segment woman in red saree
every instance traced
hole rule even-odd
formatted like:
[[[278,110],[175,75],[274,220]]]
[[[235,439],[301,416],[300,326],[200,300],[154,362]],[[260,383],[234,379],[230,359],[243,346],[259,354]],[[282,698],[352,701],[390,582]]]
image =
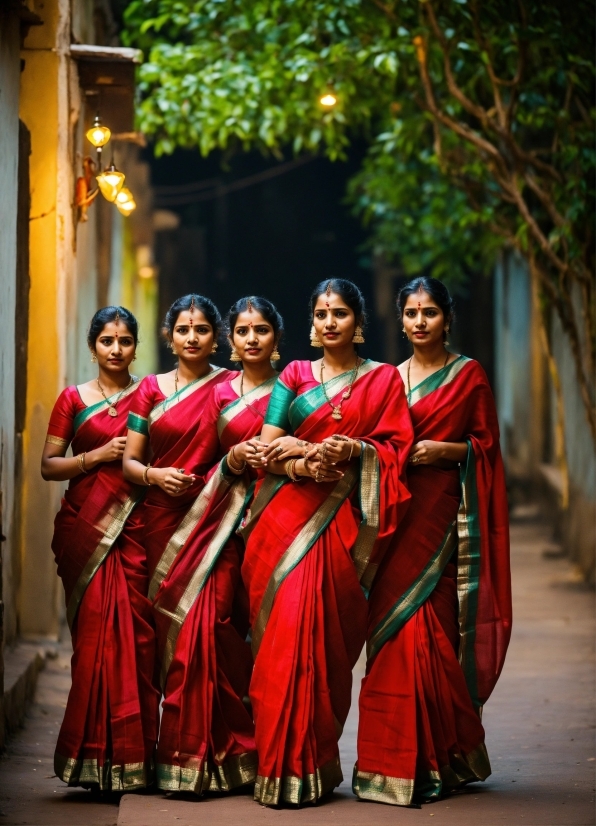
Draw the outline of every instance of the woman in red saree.
[[[282,372],[273,391],[261,440],[269,446],[261,450],[268,474],[259,487],[243,532],[247,542],[242,573],[248,591],[255,663],[250,693],[255,720],[259,766],[254,799],[266,805],[313,803],[342,782],[338,742],[350,705],[352,670],[365,641],[367,605],[366,596],[389,537],[395,531],[409,496],[400,478],[411,446],[412,431],[402,384],[394,367],[359,358],[353,344],[363,341],[364,303],[358,287],[340,278],[319,284],[312,296],[313,327],[311,343],[325,349],[320,361],[293,362]]]
[[[52,412],[42,462],[42,475],[45,480],[70,481],[56,519],[52,547],[65,590],[68,621],[73,641],[72,684],[55,754],[55,774],[69,784],[115,791],[138,789],[153,783],[155,746],[157,738],[159,692],[153,683],[155,638],[151,622],[151,607],[147,597],[146,557],[139,536],[142,527],[135,509],[142,491],[123,479],[121,461],[126,439],[126,421],[140,384],[129,372],[137,344],[137,322],[130,312],[121,307],[106,307],[96,313],[91,323],[87,342],[100,371],[97,379],[63,391]],[[70,444],[74,457],[64,456]]]
[[[244,641],[230,622],[234,598],[241,571],[237,544],[229,541],[239,507],[243,505],[247,486],[244,477],[229,472],[226,462],[212,470],[220,451],[217,430],[209,414],[211,396],[218,384],[230,379],[230,371],[208,364],[222,320],[210,299],[190,294],[174,302],[167,314],[164,329],[179,364],[171,373],[147,377],[142,383],[128,419],[129,433],[124,458],[124,472],[128,479],[149,486],[143,507],[144,539],[150,576],[149,597],[153,601],[160,674],[164,700],[157,754],[157,784],[162,790],[194,792],[199,795],[208,790],[224,791],[254,780],[255,755],[252,719],[243,701],[250,676],[250,662]]]
[[[358,748],[353,787],[359,798],[398,805],[436,800],[445,793],[491,774],[480,715],[502,669],[511,629],[508,512],[496,409],[486,376],[476,361],[446,352],[444,342],[452,316],[451,298],[442,283],[428,277],[411,281],[400,293],[399,304],[406,334],[415,347],[413,357],[400,366],[414,427],[415,443],[409,460],[408,481],[412,502],[388,549],[370,595],[367,673],[361,690]]]

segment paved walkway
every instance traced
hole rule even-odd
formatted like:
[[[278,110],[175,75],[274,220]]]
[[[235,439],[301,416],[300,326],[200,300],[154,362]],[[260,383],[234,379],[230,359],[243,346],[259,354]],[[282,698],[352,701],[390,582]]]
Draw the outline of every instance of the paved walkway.
[[[483,714],[493,774],[484,784],[474,784],[462,793],[419,809],[402,809],[357,801],[351,794],[349,779],[355,756],[356,707],[355,703],[340,744],[346,781],[323,805],[296,810],[272,810],[256,805],[248,794],[194,801],[158,795],[124,795],[120,801],[96,802],[88,792],[67,789],[52,776],[52,751],[68,685],[68,662],[65,649],[41,674],[37,699],[24,728],[0,764],[0,824],[21,824],[75,826],[219,826],[225,824],[300,826],[337,823],[346,826],[425,823],[465,826],[497,826],[516,823],[525,826],[587,826],[594,823],[594,778],[596,766],[594,702],[594,594],[578,580],[566,559],[559,556],[541,525],[521,512],[512,526],[514,586],[514,635],[502,678]],[[355,696],[362,669],[355,679]]]

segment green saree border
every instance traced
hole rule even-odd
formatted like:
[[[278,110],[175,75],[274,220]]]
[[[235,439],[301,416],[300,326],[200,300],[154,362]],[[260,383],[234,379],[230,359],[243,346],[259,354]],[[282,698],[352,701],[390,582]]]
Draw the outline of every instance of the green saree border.
[[[238,531],[246,544],[250,535],[255,527],[260,516],[266,507],[281,488],[290,481],[288,477],[274,474],[268,473],[259,490],[248,512],[244,525]]]
[[[302,778],[294,776],[276,777],[266,777],[259,775],[256,779],[254,799],[263,805],[270,806],[275,806],[282,802],[297,805],[314,802],[341,784],[343,777],[339,758],[335,758],[309,774]]]
[[[357,470],[353,467],[348,467],[344,475],[337,483],[332,491],[317,510],[309,519],[283,554],[272,573],[268,583],[252,629],[252,643],[253,655],[256,657],[273,605],[277,591],[288,574],[297,566],[327,527],[343,503],[357,484]]]
[[[457,587],[459,607],[459,626],[460,638],[459,659],[474,706],[479,709],[481,705],[478,698],[475,652],[476,624],[480,575],[481,541],[475,459],[472,443],[468,439],[468,449],[466,461],[460,466],[460,476],[462,495],[457,517],[458,553]]]
[[[212,761],[202,761],[194,759],[188,763],[196,764],[183,767],[169,764],[158,763],[156,768],[157,780],[157,787],[164,791],[190,792],[200,796],[206,792],[228,792],[236,788],[255,782],[258,768],[258,758],[256,752],[247,752],[240,755],[230,757],[221,764],[216,764]]]
[[[419,576],[405,593],[401,596],[378,624],[367,643],[367,655],[369,659],[375,656],[386,642],[398,632],[428,598],[436,586],[447,563],[457,548],[457,537],[456,522],[454,521],[447,530],[439,547]]]
[[[115,402],[125,398],[137,389],[140,381],[136,376],[131,376],[135,382],[123,391],[119,391],[106,399],[86,407],[76,415],[73,421],[74,432],[76,433],[81,425],[90,418],[106,410],[109,406]]]
[[[134,412],[130,411],[127,418],[127,428],[147,437],[149,434],[148,419]]]
[[[281,429],[287,433],[291,432],[291,426],[288,417],[288,411],[291,404],[296,397],[296,393],[286,386],[281,377],[278,377],[272,391],[271,396],[265,416],[264,423]]]
[[[239,415],[247,409],[247,404],[257,401],[270,393],[277,380],[277,375],[245,393],[244,395],[231,402],[222,409],[218,418],[217,427],[218,436],[221,438],[224,429]]]
[[[122,791],[137,789],[150,786],[155,781],[155,768],[152,761],[116,765],[112,765],[109,759],[104,763],[100,763],[97,759],[86,759],[67,758],[55,752],[54,759],[55,775],[70,786],[82,786],[97,785],[101,790]]]
[[[352,369],[332,378],[323,384],[319,384],[294,399],[289,408],[288,417],[293,432],[311,415],[323,406],[328,404],[325,391],[331,400],[349,387]],[[360,366],[354,387],[362,377],[383,365],[367,358]]]
[[[220,375],[225,368],[210,365],[213,369],[205,375],[193,381],[157,404],[151,411],[148,417],[148,425],[149,429],[157,421],[171,408],[184,400],[201,387],[213,380],[216,376]]]
[[[127,520],[135,506],[143,497],[144,489],[137,489],[122,503],[114,503],[102,516],[99,523],[96,527],[103,532],[103,536],[85,565],[74,588],[68,601],[66,613],[67,620],[70,630],[72,630],[77,611],[88,586],[106,558],[114,543],[122,531]]]
[[[165,688],[167,676],[175,651],[178,636],[188,614],[202,591],[225,544],[233,532],[242,516],[246,494],[249,484],[246,476],[238,477],[233,485],[229,503],[223,516],[209,544],[182,595],[174,612],[169,612],[161,608],[158,601],[155,606],[156,610],[171,618],[171,624],[168,631],[162,663],[161,674],[161,686]]]
[[[157,564],[149,583],[148,596],[150,600],[154,599],[161,584],[167,575],[178,554],[188,539],[193,529],[203,516],[214,496],[230,487],[234,479],[224,473],[221,463],[188,510],[168,542]]]
[[[436,371],[426,378],[412,389],[407,395],[408,406],[411,407],[424,397],[444,386],[452,382],[471,359],[463,355],[459,355],[456,359],[444,367]]]

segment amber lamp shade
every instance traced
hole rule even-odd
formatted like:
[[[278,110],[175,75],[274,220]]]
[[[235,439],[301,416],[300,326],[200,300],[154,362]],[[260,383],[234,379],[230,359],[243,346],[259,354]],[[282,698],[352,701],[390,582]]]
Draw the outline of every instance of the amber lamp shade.
[[[113,162],[105,170],[96,176],[97,183],[102,194],[109,202],[115,202],[118,195],[124,185],[125,175],[117,170]]]
[[[93,127],[86,132],[86,136],[95,148],[100,148],[106,145],[110,139],[111,135],[111,132],[109,128],[101,125],[99,116],[96,116]]]
[[[128,187],[123,187],[118,193],[115,200],[115,204],[121,214],[127,217],[137,207],[132,193]]]

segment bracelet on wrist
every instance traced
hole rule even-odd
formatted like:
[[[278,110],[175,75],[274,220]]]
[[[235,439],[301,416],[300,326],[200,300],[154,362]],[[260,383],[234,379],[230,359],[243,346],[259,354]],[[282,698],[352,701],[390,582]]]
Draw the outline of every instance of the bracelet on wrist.
[[[77,456],[77,460],[79,468],[82,473],[87,474],[88,472],[85,465],[85,458],[86,454],[87,453],[83,452]]]
[[[233,474],[240,475],[245,471],[247,464],[245,460],[241,465],[236,464],[237,460],[234,451],[234,447],[232,447],[228,454],[227,459],[227,463],[228,467]]]
[[[284,466],[285,472],[292,482],[298,482],[298,476],[295,470],[295,467],[298,460],[296,457],[287,461]]]
[[[144,470],[143,475],[143,481],[146,486],[151,486],[152,484],[148,477],[148,472],[151,467],[151,464],[147,464],[147,465]]]
[[[356,442],[355,440],[351,440],[350,451],[348,459],[348,461],[351,461],[353,454],[354,448],[356,444]]]

